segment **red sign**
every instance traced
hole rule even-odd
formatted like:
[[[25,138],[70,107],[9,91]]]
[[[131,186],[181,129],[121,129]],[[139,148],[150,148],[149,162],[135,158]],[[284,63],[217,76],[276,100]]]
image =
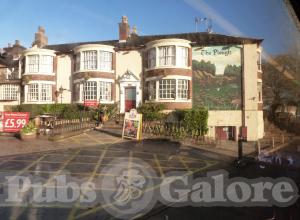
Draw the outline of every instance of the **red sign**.
[[[91,107],[97,107],[99,103],[97,100],[85,100],[84,102],[84,106]]]
[[[5,132],[17,132],[26,125],[29,121],[29,112],[2,112],[2,131]]]

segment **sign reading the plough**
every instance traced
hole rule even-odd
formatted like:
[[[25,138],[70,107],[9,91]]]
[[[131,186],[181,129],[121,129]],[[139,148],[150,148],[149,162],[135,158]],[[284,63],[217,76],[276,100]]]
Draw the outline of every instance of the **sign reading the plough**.
[[[29,112],[4,112],[0,113],[0,131],[5,132],[17,132],[25,126],[29,121]]]
[[[193,48],[193,88],[193,104],[196,106],[204,106],[211,110],[237,110],[241,109],[241,77],[242,73],[241,62],[241,55],[242,49],[240,45],[231,45],[229,46],[219,46],[197,47]]]
[[[97,107],[99,103],[97,100],[84,100],[84,106],[89,107]]]
[[[124,120],[122,137],[140,140],[141,138],[142,130],[141,132],[142,124],[142,114],[138,114],[136,109],[131,109],[129,113],[125,113],[125,116]]]

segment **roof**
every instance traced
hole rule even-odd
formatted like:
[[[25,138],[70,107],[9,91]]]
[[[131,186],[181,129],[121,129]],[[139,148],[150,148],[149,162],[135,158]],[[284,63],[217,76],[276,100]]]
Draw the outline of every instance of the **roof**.
[[[13,60],[11,56],[1,56],[0,54],[0,64],[6,67],[14,67],[18,66],[18,60]]]
[[[149,35],[143,36],[133,35],[124,43],[119,43],[119,40],[95,41],[85,42],[71,43],[51,45],[48,45],[43,48],[47,49],[51,49],[59,52],[66,53],[70,52],[77,46],[85,44],[97,44],[110,45],[122,50],[123,49],[144,47],[145,44],[152,41],[161,39],[174,38],[185,39],[191,41],[194,46],[200,46],[221,45],[244,44],[260,44],[264,39],[260,39],[241,37],[224,35],[204,32],[194,32],[192,33],[169,34],[165,35]]]

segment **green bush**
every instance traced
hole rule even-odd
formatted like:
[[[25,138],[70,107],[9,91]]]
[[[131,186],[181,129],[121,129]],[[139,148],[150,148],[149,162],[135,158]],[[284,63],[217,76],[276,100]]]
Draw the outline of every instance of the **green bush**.
[[[32,121],[31,120],[28,124],[23,127],[20,131],[20,133],[24,134],[35,133],[37,128],[36,127],[34,122]]]
[[[193,134],[191,135],[193,136],[202,136],[206,134],[208,130],[207,122],[208,120],[208,110],[205,108],[199,107],[198,107],[186,110],[176,110],[175,113],[179,122],[181,122],[185,129],[187,133]]]
[[[47,114],[54,115],[59,118],[68,119],[76,119],[82,117],[93,117],[94,111],[93,109],[86,107],[85,109],[82,105],[74,104],[23,104],[16,106],[12,106],[11,110],[14,111],[24,112],[28,112],[30,113],[30,117],[33,118],[39,115],[43,114]]]
[[[150,103],[144,103],[137,109],[139,113],[143,114],[143,120],[147,121],[151,121],[160,120],[164,118],[165,114],[162,112],[165,108],[166,107],[162,104]]]

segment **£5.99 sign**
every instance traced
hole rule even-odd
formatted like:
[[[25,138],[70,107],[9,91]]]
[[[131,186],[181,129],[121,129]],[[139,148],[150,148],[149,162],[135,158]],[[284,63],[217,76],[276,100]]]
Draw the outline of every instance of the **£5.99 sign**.
[[[29,120],[29,112],[1,112],[0,115],[0,131],[7,132],[17,132],[27,124]]]

